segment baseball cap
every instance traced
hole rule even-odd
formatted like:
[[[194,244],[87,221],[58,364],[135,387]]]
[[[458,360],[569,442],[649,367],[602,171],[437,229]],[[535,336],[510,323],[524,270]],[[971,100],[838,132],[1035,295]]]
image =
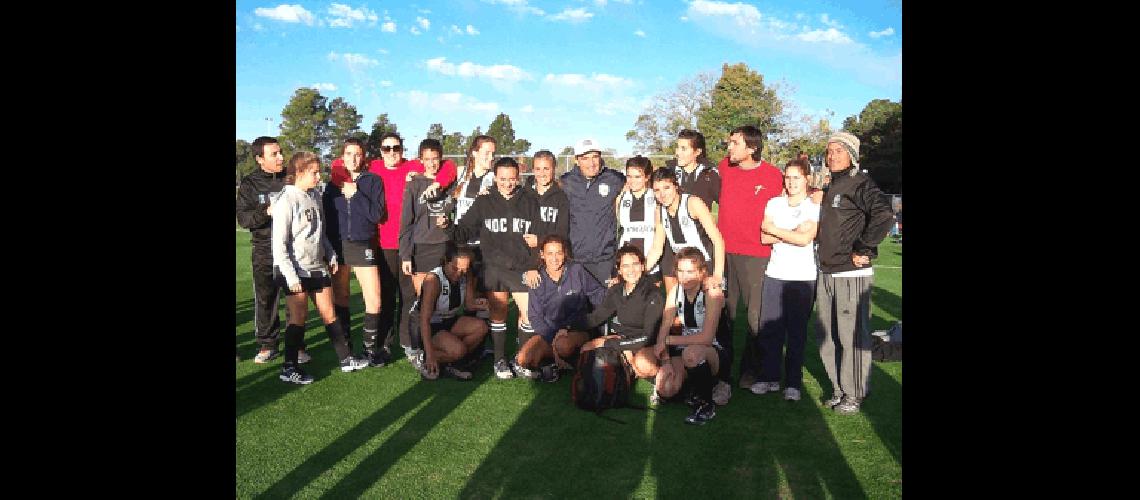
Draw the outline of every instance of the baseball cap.
[[[602,152],[602,149],[599,143],[595,140],[591,138],[580,139],[575,145],[574,150],[574,156],[579,156],[592,151]]]

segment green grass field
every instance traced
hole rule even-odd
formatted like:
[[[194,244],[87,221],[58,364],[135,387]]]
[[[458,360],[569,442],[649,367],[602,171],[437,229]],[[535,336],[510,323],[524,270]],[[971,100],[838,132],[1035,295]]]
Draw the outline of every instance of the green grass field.
[[[577,409],[570,401],[569,374],[553,384],[517,379],[498,381],[485,361],[470,381],[421,382],[396,346],[399,361],[387,367],[342,374],[314,306],[310,305],[305,338],[314,359],[305,368],[317,380],[306,387],[279,382],[280,358],[266,365],[254,364],[249,234],[236,232],[236,341],[241,360],[236,367],[236,496],[272,498],[493,498],[901,498],[901,362],[873,364],[871,380],[872,392],[859,415],[842,416],[820,406],[821,382],[828,387],[813,334],[809,333],[802,400],[792,404],[776,394],[760,396],[734,386],[732,399],[706,426],[694,427],[682,422],[689,410],[682,403],[666,404],[654,410],[619,409],[605,412],[623,425]],[[887,240],[880,246],[873,295],[873,329],[884,329],[901,317],[901,245]],[[364,304],[353,279],[353,326],[355,346],[359,353]],[[637,381],[633,402],[646,405],[651,386],[645,381]],[[737,321],[736,353],[743,347],[743,321]],[[508,355],[516,350],[513,325],[508,333]]]

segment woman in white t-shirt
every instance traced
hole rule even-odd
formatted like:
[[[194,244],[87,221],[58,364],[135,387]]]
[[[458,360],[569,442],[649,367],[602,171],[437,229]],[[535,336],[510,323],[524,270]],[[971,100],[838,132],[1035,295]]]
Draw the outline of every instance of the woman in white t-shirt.
[[[758,379],[750,388],[755,395],[778,391],[780,387],[780,357],[784,352],[784,400],[799,401],[802,389],[802,372],[807,326],[814,302],[817,268],[813,242],[816,236],[820,209],[807,194],[810,165],[804,160],[797,159],[787,163],[784,174],[786,195],[770,199],[766,206],[761,227],[761,243],[773,245],[762,288],[762,308],[759,322],[760,326],[756,342],[762,357]],[[785,336],[788,341],[785,354]]]

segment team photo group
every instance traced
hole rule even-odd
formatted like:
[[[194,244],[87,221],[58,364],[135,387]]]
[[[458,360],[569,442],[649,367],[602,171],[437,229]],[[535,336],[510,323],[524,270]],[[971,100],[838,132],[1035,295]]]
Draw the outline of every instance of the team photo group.
[[[365,158],[366,145],[360,139],[346,139],[342,154],[327,166],[315,152],[300,151],[285,159],[277,139],[263,135],[251,143],[258,168],[241,179],[237,197],[237,222],[251,233],[255,363],[280,362],[281,383],[305,385],[315,381],[302,367],[311,360],[304,341],[310,301],[315,307],[343,373],[375,368],[404,369],[392,353],[397,341],[410,365],[425,383],[444,377],[466,381],[485,362],[498,379],[526,378],[547,383],[572,375],[572,399],[580,408],[606,409],[642,378],[652,387],[649,404],[687,404],[686,424],[704,425],[731,399],[734,386],[758,395],[777,394],[793,404],[801,399],[805,356],[820,356],[831,386],[822,404],[840,414],[856,414],[868,392],[872,365],[871,292],[878,246],[896,225],[890,199],[859,166],[860,140],[844,131],[828,138],[823,171],[816,175],[804,154],[778,167],[762,159],[763,133],[746,124],[710,141],[726,141],[728,155],[718,161],[706,158],[706,139],[699,131],[683,130],[675,138],[675,159],[658,165],[639,155],[618,166],[605,164],[602,145],[589,137],[573,143],[574,166],[558,176],[556,155],[545,149],[528,158],[496,157],[496,140],[484,134],[472,138],[463,165],[443,158],[442,144],[426,138],[413,150],[393,131],[379,137],[380,158]],[[361,333],[351,329],[351,275],[356,278],[364,306]],[[810,324],[816,333],[819,349],[804,353]],[[518,321],[508,321],[514,303]],[[828,183],[815,182],[825,171]]]

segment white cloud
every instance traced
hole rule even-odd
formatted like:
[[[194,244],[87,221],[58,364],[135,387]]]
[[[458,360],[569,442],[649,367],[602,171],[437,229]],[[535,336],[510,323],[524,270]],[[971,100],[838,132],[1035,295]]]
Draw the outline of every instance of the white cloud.
[[[885,36],[891,36],[895,34],[893,27],[889,27],[881,31],[875,32],[869,32],[869,36],[873,38],[877,38]]]
[[[848,44],[853,43],[853,40],[833,27],[826,30],[816,30],[796,35],[796,38],[803,41],[812,43],[823,42],[843,44]]]
[[[796,13],[795,16],[794,16],[796,20],[804,20],[807,18],[806,14],[802,13]]]
[[[633,34],[637,36],[645,38],[644,37],[646,36],[645,32],[639,29],[640,30],[635,31]]]
[[[633,87],[633,80],[606,74],[601,74],[595,73],[588,77],[582,74],[571,74],[547,74],[543,80],[546,84],[559,87],[565,87],[590,92],[613,91]]]
[[[328,91],[332,92],[337,90],[337,86],[332,83],[316,83],[309,86],[312,88],[321,91]]]
[[[534,112],[535,109],[533,105],[528,104],[520,109],[520,112],[525,113],[530,113]]]
[[[392,21],[387,21],[381,25],[381,31],[383,32],[396,33],[397,29],[396,23]]]
[[[519,14],[529,14],[539,16],[544,16],[546,12],[541,9],[529,5],[528,0],[482,0],[486,3],[504,5],[508,7],[508,9]]]
[[[338,62],[342,62],[347,66],[349,70],[355,73],[369,67],[379,65],[378,61],[370,58],[363,54],[357,54],[351,53],[339,54],[336,52],[330,52],[327,57],[331,61]]]
[[[466,34],[474,36],[474,35],[478,35],[481,33],[472,25],[468,24],[466,27]]]
[[[482,102],[475,98],[455,92],[451,93],[439,93],[433,94],[416,90],[408,92],[399,92],[394,95],[399,99],[406,100],[410,107],[414,109],[429,109],[444,113],[467,112],[495,112],[499,111],[499,104],[492,102]]]
[[[263,25],[259,23],[255,23],[253,26],[254,31],[264,31],[265,29]]]
[[[686,16],[681,16],[679,19],[683,22],[686,22],[690,19]]]
[[[285,22],[296,23],[300,22],[310,26],[314,24],[315,18],[312,13],[308,11],[300,5],[296,4],[292,5],[281,4],[274,8],[259,8],[255,9],[255,15],[269,18]]]
[[[380,53],[385,55],[389,54],[389,50],[382,48],[376,50]]]
[[[838,21],[831,19],[828,14],[825,13],[820,16],[821,21],[824,25],[838,29],[843,27]]]
[[[388,80],[383,80],[379,82],[380,86],[385,87],[391,87],[394,83]]]
[[[432,12],[431,10],[427,9],[419,9],[418,12],[422,14],[431,14]]]
[[[450,33],[453,34],[457,35],[461,35],[464,33],[463,32],[459,27],[455,25],[451,25],[450,29]]]
[[[529,80],[534,79],[531,75],[520,68],[510,65],[499,65],[485,66],[470,62],[463,62],[457,65],[446,61],[445,56],[427,60],[425,64],[428,70],[449,76],[459,76],[465,78],[478,78],[491,81],[497,81],[514,83],[523,80]]]
[[[421,34],[421,32],[414,26],[412,26],[409,30],[410,33],[417,36]]]
[[[607,3],[607,0],[594,0],[595,5],[599,7],[605,7]]]
[[[572,23],[581,23],[587,21],[595,15],[589,12],[584,8],[573,9],[567,8],[560,13],[554,16],[548,17],[552,20],[557,21],[566,21]]]
[[[379,18],[375,11],[370,10],[363,6],[358,9],[353,9],[349,6],[344,4],[334,3],[330,5],[327,12],[332,18],[326,18],[330,27],[344,27],[348,28],[352,27],[356,24],[366,22],[370,25],[375,25]]]
[[[425,31],[430,29],[430,24],[431,26],[430,20],[425,18],[419,17],[417,15],[416,22],[421,26],[422,26]]]

